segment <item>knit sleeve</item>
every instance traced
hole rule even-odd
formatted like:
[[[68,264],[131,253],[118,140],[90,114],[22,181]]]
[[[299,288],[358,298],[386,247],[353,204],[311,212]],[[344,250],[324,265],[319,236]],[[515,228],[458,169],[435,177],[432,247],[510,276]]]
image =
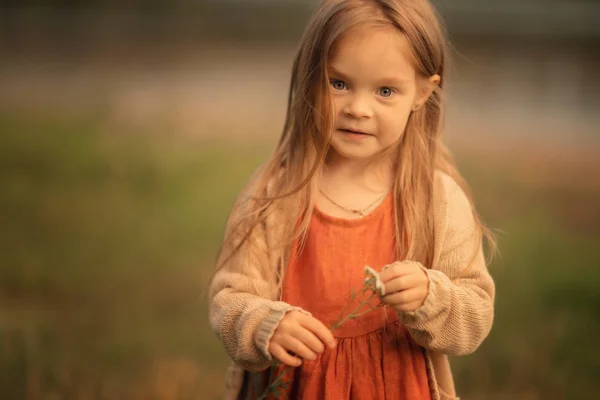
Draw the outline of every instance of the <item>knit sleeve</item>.
[[[269,255],[265,225],[261,223],[255,224],[240,224],[249,209],[248,205],[255,190],[251,182],[238,199],[227,224],[226,237],[218,262],[220,266],[210,284],[209,291],[209,317],[211,327],[224,346],[232,360],[249,371],[259,371],[271,366],[272,359],[268,350],[269,342],[276,328],[287,312],[300,309],[284,302],[271,300],[277,297],[275,276]],[[250,235],[244,240],[249,231]]]
[[[441,224],[439,240],[441,240],[439,256],[431,269],[425,269],[430,281],[428,295],[423,305],[416,312],[400,313],[400,319],[409,330],[416,342],[426,348],[452,355],[463,355],[471,353],[477,349],[490,332],[494,316],[494,304],[495,288],[494,283],[487,269],[481,243],[481,237],[476,228],[470,204],[465,194],[449,176],[443,176],[444,199],[439,206],[443,208],[437,217],[437,222]]]
[[[270,300],[260,295],[268,290],[264,282],[238,273],[220,271],[216,276],[211,286],[210,324],[213,330],[221,341],[232,360],[247,370],[252,371],[264,370],[271,365],[272,359],[268,350],[269,342],[276,328],[287,312],[300,309],[283,302]]]

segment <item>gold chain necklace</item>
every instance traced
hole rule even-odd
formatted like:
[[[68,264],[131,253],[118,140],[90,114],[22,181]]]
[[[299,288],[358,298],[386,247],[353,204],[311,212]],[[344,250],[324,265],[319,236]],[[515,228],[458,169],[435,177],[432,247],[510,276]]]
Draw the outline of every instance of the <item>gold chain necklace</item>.
[[[361,209],[352,209],[339,204],[331,198],[319,187],[319,190],[323,196],[333,204],[338,207],[348,212],[359,215],[360,218],[364,217],[367,210],[368,210],[372,207],[377,203],[384,199],[388,194],[388,192],[378,198],[367,206]]]

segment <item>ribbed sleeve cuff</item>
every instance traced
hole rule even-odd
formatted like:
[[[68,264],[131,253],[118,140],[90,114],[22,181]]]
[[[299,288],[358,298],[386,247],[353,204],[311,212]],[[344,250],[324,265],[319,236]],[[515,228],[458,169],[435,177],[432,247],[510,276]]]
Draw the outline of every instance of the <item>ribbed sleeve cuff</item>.
[[[272,357],[268,349],[270,341],[279,324],[288,312],[293,311],[299,311],[310,316],[311,314],[299,307],[292,306],[284,302],[274,302],[271,306],[271,311],[265,319],[260,324],[255,334],[255,342],[257,346],[268,360],[272,361]]]
[[[450,308],[451,302],[451,294],[452,284],[449,278],[443,272],[436,270],[427,269],[421,266],[429,279],[429,286],[427,296],[422,306],[415,311],[409,312],[399,313],[400,320],[405,326],[418,325],[425,323],[430,319],[441,312]]]

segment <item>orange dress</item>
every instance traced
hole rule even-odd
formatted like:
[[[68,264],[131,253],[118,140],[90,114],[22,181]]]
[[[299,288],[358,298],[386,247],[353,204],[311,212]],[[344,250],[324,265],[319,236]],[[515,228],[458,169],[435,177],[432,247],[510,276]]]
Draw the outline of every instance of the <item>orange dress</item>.
[[[325,399],[343,400],[410,399],[430,399],[424,349],[415,343],[407,331],[399,322],[395,311],[388,307],[376,309],[355,319],[350,320],[333,332],[339,343],[334,350],[328,348],[314,361],[304,360],[302,366],[289,370],[284,379],[289,383],[288,387],[280,392],[287,394],[287,398],[312,400]],[[379,271],[385,265],[394,261],[394,220],[392,195],[388,196],[372,213],[360,219],[345,219],[329,216],[316,209],[313,214],[305,247],[300,255],[294,246],[283,284],[283,301],[302,308],[331,328],[340,318],[340,314],[351,298],[351,294],[362,287],[364,280],[364,266],[368,265]],[[264,390],[268,381],[279,375],[284,366],[277,366],[262,374],[262,385]]]

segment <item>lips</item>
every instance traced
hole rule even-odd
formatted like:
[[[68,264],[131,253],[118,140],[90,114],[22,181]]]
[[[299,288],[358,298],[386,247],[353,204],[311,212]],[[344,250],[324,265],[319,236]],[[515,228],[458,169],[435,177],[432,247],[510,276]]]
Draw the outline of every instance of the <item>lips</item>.
[[[367,135],[371,135],[367,133],[359,130],[346,128],[341,128],[338,130],[348,133],[356,134]]]

